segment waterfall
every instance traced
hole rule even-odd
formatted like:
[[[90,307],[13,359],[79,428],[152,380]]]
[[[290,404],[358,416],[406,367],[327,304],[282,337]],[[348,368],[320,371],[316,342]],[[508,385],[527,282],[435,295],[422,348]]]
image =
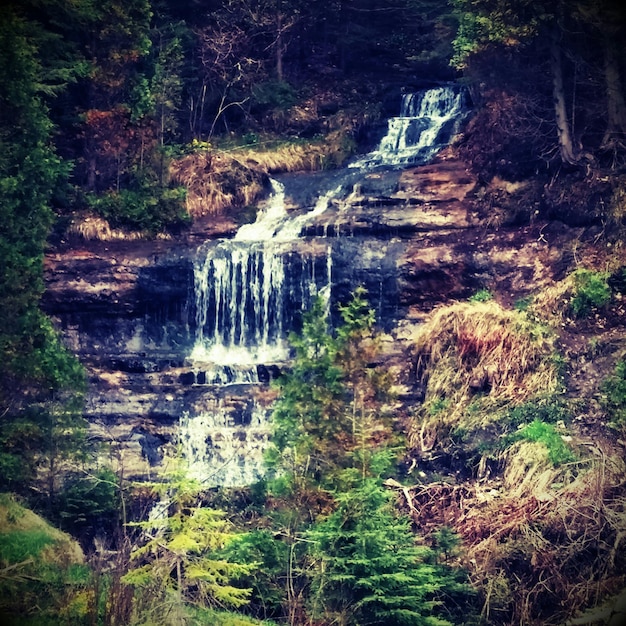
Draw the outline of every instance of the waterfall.
[[[447,145],[459,128],[467,113],[465,92],[457,87],[446,86],[429,89],[423,92],[403,94],[400,115],[389,119],[386,133],[375,150],[351,163],[348,167],[364,169],[380,166],[406,166],[426,163],[442,148]]]
[[[403,96],[400,116],[389,120],[386,134],[375,151],[351,163],[350,169],[333,177],[328,190],[320,194],[310,211],[290,215],[286,210],[284,184],[271,179],[272,191],[253,224],[242,225],[233,239],[207,242],[199,247],[194,263],[193,326],[196,340],[188,361],[194,369],[193,385],[255,384],[259,382],[258,367],[280,363],[288,359],[288,333],[297,328],[302,312],[310,308],[316,296],[323,295],[330,303],[333,269],[332,240],[321,238],[300,245],[300,237],[308,223],[326,211],[333,199],[340,197],[347,185],[351,191],[363,171],[383,165],[396,166],[425,162],[450,140],[465,112],[463,93],[449,86]],[[188,412],[180,418],[180,444],[191,475],[208,487],[252,484],[263,475],[262,453],[269,438],[269,410],[253,403],[246,411],[247,417],[238,421],[222,402]]]
[[[183,457],[189,461],[189,477],[195,479],[205,488],[220,486],[227,487],[248,485],[258,481],[264,474],[263,454],[267,446],[270,433],[270,411],[254,404],[244,413],[242,419],[237,420],[222,402],[218,402],[212,409],[193,415],[186,413],[181,416],[179,427],[179,440]]]
[[[195,317],[195,344],[190,358],[195,363],[213,364],[215,369],[230,368],[226,374],[214,376],[214,382],[256,383],[255,365],[284,361],[288,357],[287,334],[295,329],[302,311],[308,309],[317,295],[329,290],[332,271],[330,247],[325,245],[324,256],[300,250],[290,244],[297,238],[305,221],[315,215],[319,207],[307,214],[290,219],[284,209],[284,187],[277,181],[272,181],[273,191],[265,210],[261,211],[255,223],[242,226],[233,240],[206,243],[199,249],[194,267]]]
[[[280,301],[285,282],[285,260],[273,247],[260,245],[241,245],[234,243],[201,250],[195,268],[194,277],[196,300],[196,338],[191,357],[194,361],[208,362],[226,366],[241,364],[249,365],[280,360],[284,357],[282,338],[284,326],[284,307]]]

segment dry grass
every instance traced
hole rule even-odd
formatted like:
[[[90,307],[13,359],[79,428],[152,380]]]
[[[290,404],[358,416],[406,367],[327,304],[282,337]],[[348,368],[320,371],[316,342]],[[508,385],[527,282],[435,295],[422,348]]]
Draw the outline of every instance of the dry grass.
[[[261,147],[240,148],[229,151],[203,151],[188,155],[171,163],[170,170],[173,181],[187,188],[186,209],[193,218],[204,215],[219,215],[233,208],[251,205],[260,198],[264,191],[264,185],[267,175],[284,172],[311,171],[322,169],[328,164],[339,158],[337,151],[342,148],[335,146],[333,140],[322,143],[287,144],[271,149],[265,149]]]
[[[328,150],[324,144],[287,144],[272,150],[245,148],[234,153],[234,158],[241,163],[271,174],[286,172],[322,170],[328,157]]]
[[[222,153],[204,151],[189,155],[173,162],[170,167],[172,178],[176,183],[185,186],[187,190],[186,209],[192,217],[221,214],[233,207],[250,205],[263,194],[264,173],[259,170],[242,165],[240,161]]]
[[[562,323],[569,313],[571,300],[575,292],[574,274],[569,274],[566,278],[552,285],[541,290],[541,292],[534,297],[532,303],[528,308],[528,312],[547,322],[554,326],[558,326]]]
[[[523,485],[513,491],[503,489],[504,495],[485,507],[470,508],[457,527],[465,542],[474,580],[481,586],[485,580],[501,580],[499,590],[490,584],[483,588],[483,615],[493,623],[528,624],[560,624],[583,608],[597,604],[605,597],[622,589],[626,578],[624,551],[626,539],[626,493],[624,489],[624,461],[617,456],[610,456],[597,448],[597,456],[586,464],[588,468],[571,474],[567,483],[564,469],[556,470],[536,463],[532,478],[522,478]],[[525,446],[514,452],[516,459],[509,460],[512,471],[518,473],[515,464],[528,467],[527,450]],[[511,481],[519,480],[519,476],[509,475]]]
[[[459,303],[436,310],[417,336],[414,346],[416,357],[418,382],[425,388],[425,401],[420,410],[420,418],[409,436],[410,443],[423,451],[430,449],[455,425],[471,429],[483,428],[498,418],[498,411],[507,406],[521,404],[540,394],[548,394],[558,389],[558,372],[552,357],[554,350],[554,337],[545,328],[529,319],[524,313],[506,310],[493,301],[481,303]],[[477,396],[481,399],[481,411],[467,411],[468,407]]]
[[[147,238],[149,235],[143,232],[112,228],[107,220],[101,217],[88,214],[80,217],[75,217],[68,229],[67,234],[71,236],[77,236],[83,239],[93,241],[133,241]],[[167,235],[159,235],[160,239]]]
[[[520,442],[506,452],[503,480],[465,484],[434,483],[402,488],[397,500],[424,536],[445,525],[452,527],[460,536],[463,548],[460,557],[479,593],[484,623],[505,626],[517,625],[534,626],[561,625],[586,608],[602,604],[605,598],[619,593],[626,583],[626,467],[620,452],[601,444],[592,444],[591,455],[581,462],[555,468],[547,461],[545,451],[536,443]]]
[[[512,445],[503,452],[501,462],[504,468],[503,475],[503,488],[511,498],[521,498],[531,496],[540,501],[550,501],[555,494],[551,490],[551,486],[558,481],[565,471],[561,468],[555,468],[548,455],[548,450],[544,444],[538,442],[520,441]]]

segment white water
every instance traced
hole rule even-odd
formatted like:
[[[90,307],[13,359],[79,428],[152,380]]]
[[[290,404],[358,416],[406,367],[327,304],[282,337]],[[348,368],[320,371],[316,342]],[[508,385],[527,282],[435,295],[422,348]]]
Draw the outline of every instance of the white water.
[[[402,99],[400,116],[388,119],[387,132],[375,150],[351,163],[349,167],[365,169],[380,166],[403,166],[428,162],[442,147],[448,144],[453,135],[457,132],[466,112],[463,91],[446,86],[430,89],[424,92],[404,94]]]
[[[268,241],[275,237],[277,232],[283,227],[287,217],[287,213],[285,207],[285,192],[284,185],[275,179],[270,179],[272,191],[265,208],[260,211],[255,222],[241,226],[234,237],[234,241]]]
[[[327,208],[331,193],[320,197],[312,211],[293,217],[289,216],[285,208],[285,189],[279,181],[271,180],[273,191],[264,208],[260,210],[255,223],[241,226],[233,240],[223,241],[216,245],[210,241],[200,248],[194,267],[195,318],[196,336],[190,359],[197,364],[210,365],[212,381],[242,383],[257,382],[254,365],[284,361],[288,356],[287,335],[293,327],[299,314],[310,307],[315,297],[321,293],[329,293],[332,271],[331,248],[326,246],[324,260],[317,255],[299,252],[288,245],[298,238],[304,225]],[[228,373],[220,376],[219,367],[229,367]]]
[[[228,410],[220,401],[212,410],[193,415],[185,414],[181,417],[179,427],[179,440],[183,457],[189,461],[188,477],[195,479],[205,488],[220,486],[231,487],[251,484],[258,481],[264,474],[263,454],[267,446],[270,433],[270,418],[269,411],[259,406],[254,406],[249,416],[249,423],[237,424]]]

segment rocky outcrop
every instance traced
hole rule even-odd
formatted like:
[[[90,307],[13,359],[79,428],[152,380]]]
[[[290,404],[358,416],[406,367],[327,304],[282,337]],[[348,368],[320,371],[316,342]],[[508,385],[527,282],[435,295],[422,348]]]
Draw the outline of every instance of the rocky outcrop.
[[[256,384],[229,385],[228,370],[216,384],[215,374],[191,359],[195,333],[193,260],[198,244],[211,231],[198,226],[186,240],[94,243],[76,242],[51,249],[46,258],[47,288],[43,302],[70,347],[88,367],[90,390],[85,411],[94,439],[110,444],[108,449],[132,478],[151,476],[162,466],[183,416],[205,414],[219,405],[221,418],[230,424],[226,438],[244,441],[253,406],[268,407],[272,396],[267,384],[285,364],[269,363],[256,366],[251,378]],[[472,201],[477,183],[464,164],[443,153],[432,164],[400,171],[372,171],[356,182],[347,198],[335,197],[327,210],[307,225],[304,236],[293,245],[313,255],[332,253],[332,296],[334,303],[345,301],[356,285],[364,285],[382,328],[389,334],[386,349],[389,359],[400,359],[410,344],[411,326],[419,323],[423,313],[450,299],[465,299],[481,288],[495,291],[510,304],[560,277],[571,263],[571,243],[579,233],[558,223],[538,223],[516,228],[497,228],[476,213]],[[255,437],[267,438],[267,428],[260,430]],[[292,211],[301,209],[291,197]]]

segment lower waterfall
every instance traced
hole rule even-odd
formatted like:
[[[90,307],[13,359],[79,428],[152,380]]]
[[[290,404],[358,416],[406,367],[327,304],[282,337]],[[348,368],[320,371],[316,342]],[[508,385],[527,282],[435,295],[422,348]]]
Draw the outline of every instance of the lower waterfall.
[[[246,411],[240,421],[235,420],[222,403],[218,402],[211,410],[193,415],[186,413],[181,416],[179,427],[179,440],[182,456],[189,462],[188,476],[195,480],[205,488],[220,486],[234,486],[249,485],[261,479],[264,474],[263,454],[268,443],[270,432],[270,412],[255,403]]]

